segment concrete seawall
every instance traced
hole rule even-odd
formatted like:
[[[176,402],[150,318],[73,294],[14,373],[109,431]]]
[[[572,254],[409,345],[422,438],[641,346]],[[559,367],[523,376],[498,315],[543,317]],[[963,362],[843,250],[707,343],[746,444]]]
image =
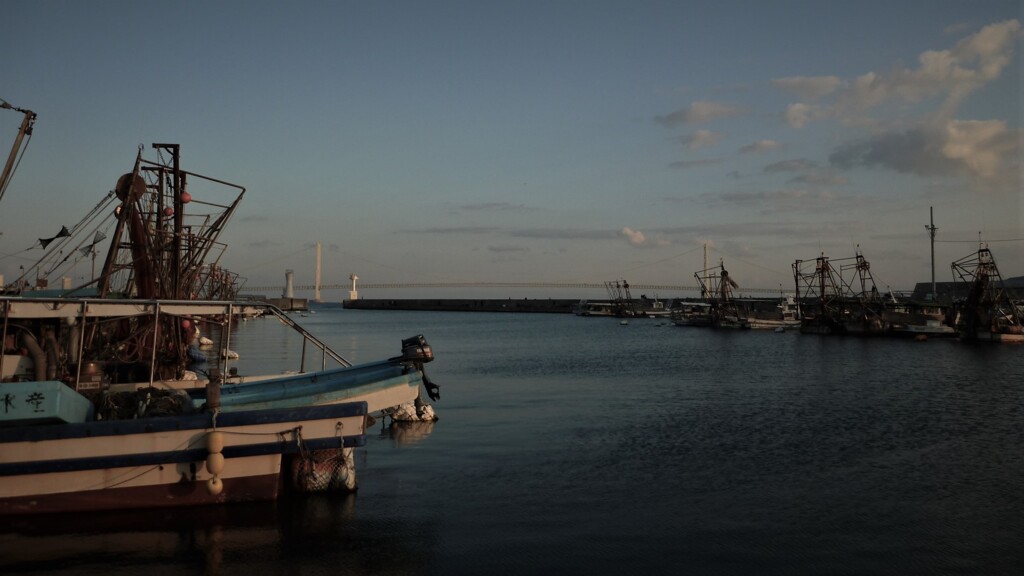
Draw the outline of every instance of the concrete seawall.
[[[360,299],[356,300],[344,300],[342,306],[346,309],[374,310],[437,311],[496,312],[539,313],[572,313],[572,307],[580,301],[576,299]]]

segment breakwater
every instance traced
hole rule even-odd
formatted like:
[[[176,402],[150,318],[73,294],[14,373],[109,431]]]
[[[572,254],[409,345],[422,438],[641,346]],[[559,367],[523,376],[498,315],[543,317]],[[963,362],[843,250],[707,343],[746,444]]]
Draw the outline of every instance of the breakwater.
[[[500,312],[533,313],[572,313],[574,305],[578,303],[579,299],[509,299],[369,299],[345,300],[342,304],[345,309],[376,310],[432,311]]]

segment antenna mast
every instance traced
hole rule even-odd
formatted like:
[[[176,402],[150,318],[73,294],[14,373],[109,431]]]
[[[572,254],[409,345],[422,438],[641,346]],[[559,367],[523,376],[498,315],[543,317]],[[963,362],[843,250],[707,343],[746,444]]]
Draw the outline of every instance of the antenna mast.
[[[934,224],[933,211],[933,207],[930,207],[930,225],[924,226],[929,232],[931,243],[931,275],[932,289],[931,294],[932,300],[936,300],[937,298],[935,274],[935,237],[937,229]]]

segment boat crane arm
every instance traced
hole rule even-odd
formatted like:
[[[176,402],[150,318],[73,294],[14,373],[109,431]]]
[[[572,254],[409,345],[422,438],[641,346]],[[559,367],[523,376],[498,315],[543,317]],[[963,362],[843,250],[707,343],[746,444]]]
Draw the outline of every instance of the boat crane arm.
[[[0,108],[14,110],[23,113],[24,117],[13,146],[2,172],[0,175],[0,201],[6,190],[15,167],[19,153],[22,149],[22,145],[26,135],[31,137],[33,126],[37,115],[33,111],[15,107],[0,98]]]

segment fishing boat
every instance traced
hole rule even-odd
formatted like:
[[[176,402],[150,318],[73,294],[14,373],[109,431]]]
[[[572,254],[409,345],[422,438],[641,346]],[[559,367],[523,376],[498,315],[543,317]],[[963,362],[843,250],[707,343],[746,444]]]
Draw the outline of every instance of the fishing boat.
[[[738,305],[733,296],[733,289],[738,288],[738,284],[730,277],[728,272],[724,267],[724,262],[720,262],[719,266],[698,271],[694,275],[700,288],[702,299],[707,305],[707,313],[712,327],[726,329],[747,329],[751,327],[745,311]]]
[[[396,420],[433,420],[432,407],[420,398],[421,385],[436,400],[438,387],[427,379],[422,364],[433,360],[432,352],[422,335],[404,340],[402,353],[390,359],[353,366],[278,310],[271,311],[293,328],[303,350],[298,369],[272,375],[242,376],[222,358],[209,365],[169,353],[188,344],[193,323],[229,327],[236,316],[267,305],[215,302],[1,297],[0,306],[4,353],[0,358],[0,401],[0,514],[153,506],[169,506],[274,499],[285,478],[297,489],[353,489],[356,481],[352,449],[363,445],[368,415],[379,412]],[[214,450],[203,440],[223,430],[223,458],[204,468]],[[226,347],[231,331],[221,328],[222,343]],[[318,365],[307,371],[307,361]]]
[[[780,331],[799,329],[801,325],[800,310],[799,304],[793,296],[786,296],[781,301],[774,304],[768,302],[768,307],[759,307],[760,302],[746,301],[747,309],[746,318],[751,329],[766,330],[782,330]]]
[[[671,316],[671,306],[666,306],[666,303],[660,300],[656,295],[654,299],[648,299],[645,295],[641,295],[640,301],[637,307],[637,314],[642,317],[660,319],[669,319]]]
[[[1011,288],[1005,285],[989,246],[983,244],[976,252],[953,262],[951,266],[955,277],[966,293],[965,297],[957,303],[954,323],[959,336],[962,340],[1013,343],[1024,343],[1024,323],[1022,319],[1024,304]]]
[[[858,248],[853,258],[831,259],[823,254],[814,260],[796,260],[792,266],[796,288],[796,301],[811,304],[802,308],[800,332],[813,334],[886,335],[890,327],[884,315],[887,304],[874,282],[870,269],[870,265]]]
[[[957,333],[955,328],[947,323],[948,306],[939,304],[933,301],[915,301],[911,298],[906,300],[888,305],[883,314],[883,318],[889,329],[888,335],[899,337],[909,337],[920,340],[955,337]]]
[[[274,500],[286,478],[294,480],[296,490],[320,483],[323,488],[354,488],[354,470],[349,464],[352,449],[365,444],[367,404],[358,402],[320,406],[221,413],[215,410],[120,420],[97,420],[92,402],[59,381],[5,383],[2,388],[4,407],[0,423],[0,515],[27,514],[180,506]],[[149,404],[155,408],[159,403],[150,395]],[[322,462],[330,460],[329,471]]]
[[[582,299],[572,306],[572,312],[578,316],[603,316],[612,317],[617,316],[617,308],[612,302],[602,301],[591,301],[586,299]]]
[[[674,325],[684,327],[708,327],[712,326],[711,305],[703,302],[679,302],[676,306],[670,309],[670,319]]]
[[[302,490],[355,488],[352,449],[364,444],[368,416],[378,412],[395,420],[434,421],[433,408],[420,397],[421,386],[436,401],[439,387],[426,377],[423,366],[434,357],[422,335],[404,340],[398,356],[356,367],[275,307],[263,302],[237,301],[238,277],[225,271],[218,262],[224,247],[216,240],[245,191],[242,187],[181,169],[178,145],[157,143],[158,160],[145,160],[140,149],[132,171],[119,178],[115,188],[83,222],[39,242],[46,254],[0,295],[0,393],[5,417],[0,422],[0,514],[199,504],[275,498],[283,477]],[[243,374],[229,357],[231,328],[242,319],[275,316],[297,334],[298,365],[262,375]],[[84,285],[48,290],[48,278],[74,255],[95,258],[99,241],[112,236],[101,272]],[[200,332],[219,334],[218,354],[201,354]],[[212,188],[226,187],[235,192],[226,202],[215,198]]]

